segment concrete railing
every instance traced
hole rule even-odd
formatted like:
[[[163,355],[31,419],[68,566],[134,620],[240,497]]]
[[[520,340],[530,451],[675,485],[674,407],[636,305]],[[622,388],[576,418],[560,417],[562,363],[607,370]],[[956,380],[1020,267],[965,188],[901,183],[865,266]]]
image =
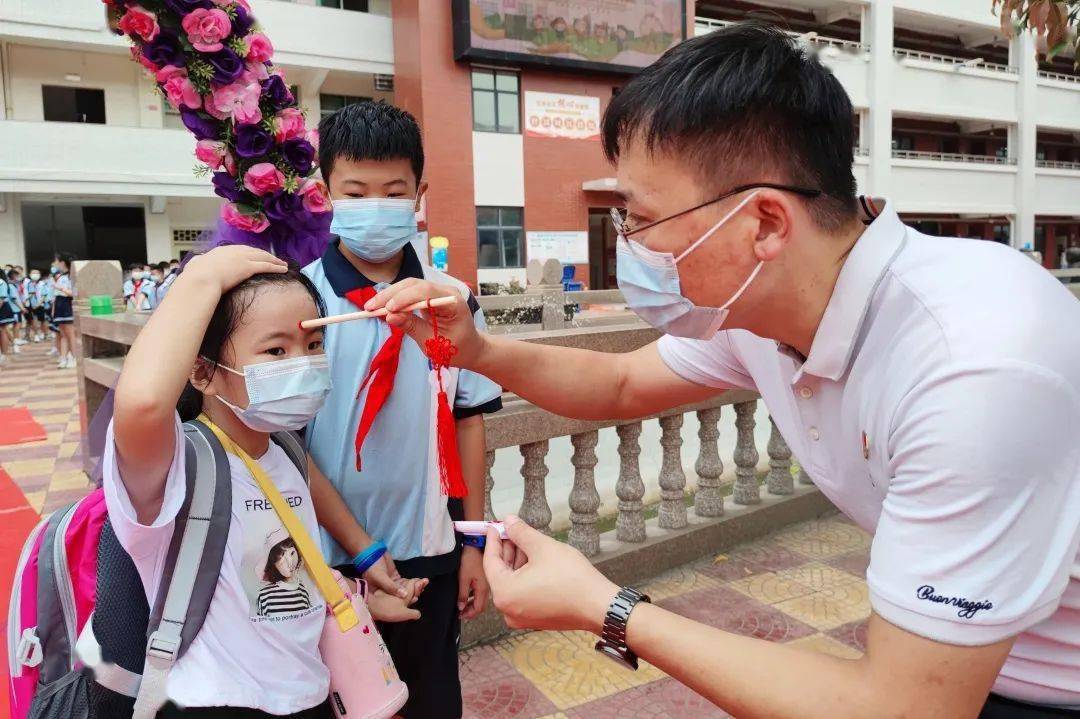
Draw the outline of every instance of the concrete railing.
[[[973,59],[952,56],[902,48],[894,48],[893,52],[896,57],[903,59],[912,59],[945,64],[950,66],[957,70],[965,68],[972,69],[978,69],[1014,75],[1018,73],[1018,67],[999,63],[987,62],[977,58]]]
[[[1072,170],[1080,170],[1080,161],[1060,161],[1036,160],[1035,165],[1039,168],[1063,169]]]
[[[991,155],[983,155],[905,150],[893,149],[892,154],[893,159],[918,160],[926,160],[938,162],[952,162],[1001,165],[1013,165],[1017,164],[1016,158]]]

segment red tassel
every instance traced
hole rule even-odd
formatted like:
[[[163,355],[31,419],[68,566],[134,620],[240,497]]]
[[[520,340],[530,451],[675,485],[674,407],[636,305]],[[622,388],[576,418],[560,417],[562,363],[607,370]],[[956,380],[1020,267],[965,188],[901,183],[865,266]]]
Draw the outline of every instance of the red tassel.
[[[456,421],[450,406],[446,392],[441,389],[441,370],[440,373],[440,390],[438,394],[437,423],[437,445],[439,457],[439,464],[442,492],[450,498],[463,498],[467,496],[468,490],[461,468],[461,463],[456,434]]]

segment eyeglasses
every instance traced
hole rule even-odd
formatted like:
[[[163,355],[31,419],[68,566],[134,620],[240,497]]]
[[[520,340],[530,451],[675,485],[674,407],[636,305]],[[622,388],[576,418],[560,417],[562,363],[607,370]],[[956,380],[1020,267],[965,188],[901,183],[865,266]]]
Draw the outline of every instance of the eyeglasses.
[[[682,216],[751,189],[771,189],[787,191],[812,199],[820,196],[822,191],[814,189],[771,183],[753,183],[739,186],[715,198],[692,207],[639,227],[634,227],[632,223],[628,222],[626,208],[611,208],[610,212],[612,223],[617,234],[625,238],[651,228],[675,218]]]

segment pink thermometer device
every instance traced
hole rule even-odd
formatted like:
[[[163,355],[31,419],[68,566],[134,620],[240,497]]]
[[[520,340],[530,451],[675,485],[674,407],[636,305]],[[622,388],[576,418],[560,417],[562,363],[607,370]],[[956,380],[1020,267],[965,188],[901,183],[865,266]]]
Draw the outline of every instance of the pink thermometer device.
[[[489,528],[494,528],[502,540],[509,539],[508,535],[502,522],[496,521],[454,521],[454,531],[468,537],[485,537]]]

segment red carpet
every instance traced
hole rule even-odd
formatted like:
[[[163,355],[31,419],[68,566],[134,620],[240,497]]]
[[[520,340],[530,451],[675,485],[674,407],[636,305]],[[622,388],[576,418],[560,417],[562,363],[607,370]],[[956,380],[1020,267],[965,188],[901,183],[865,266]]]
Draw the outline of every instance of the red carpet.
[[[29,410],[25,407],[10,408],[0,409],[0,445],[10,445],[44,440],[48,437],[45,429],[37,422],[33,418]]]
[[[0,671],[4,684],[0,692],[0,717],[10,716],[8,705],[8,670],[6,626],[7,610],[17,563],[24,541],[39,519],[38,515],[27,502],[22,492],[7,473],[0,467],[0,604],[3,620],[0,624],[0,657],[3,661]],[[7,430],[6,415],[0,415],[0,434]]]

